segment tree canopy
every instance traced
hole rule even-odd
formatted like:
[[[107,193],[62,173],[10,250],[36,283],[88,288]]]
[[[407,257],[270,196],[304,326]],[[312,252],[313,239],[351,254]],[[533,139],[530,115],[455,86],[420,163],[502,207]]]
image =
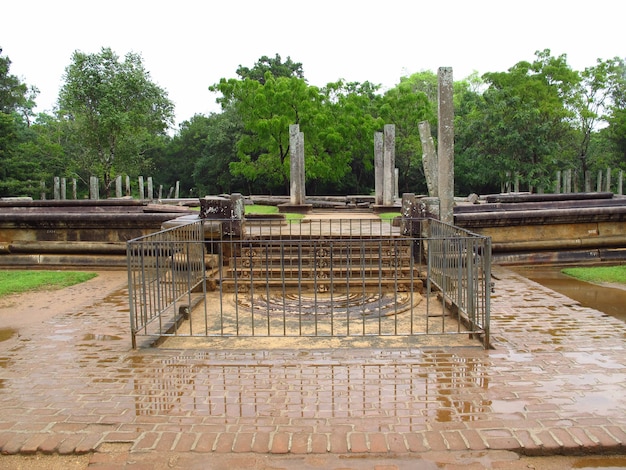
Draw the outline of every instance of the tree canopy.
[[[0,54],[0,195],[38,195],[40,182],[56,176],[79,177],[99,176],[107,189],[116,175],[152,175],[157,183],[171,188],[179,181],[183,197],[235,192],[281,194],[289,193],[289,126],[297,123],[304,134],[307,194],[367,194],[374,190],[373,137],[387,123],[396,125],[396,156],[400,192],[426,193],[418,124],[428,120],[437,140],[437,74],[426,70],[400,78],[397,85],[384,91],[375,83],[337,81],[314,87],[307,82],[302,63],[278,55],[264,56],[250,66],[238,65],[236,79],[222,79],[208,88],[217,93],[222,112],[192,116],[172,132],[173,105],[164,90],[154,83],[138,54],[131,53],[122,58],[107,47],[93,54],[76,51],[65,71],[57,105],[52,115],[32,115],[37,91],[10,73],[11,60]],[[509,180],[518,177],[523,190],[553,191],[556,170],[572,170],[575,189],[589,190],[589,175],[607,167],[626,169],[626,68],[622,58],[601,59],[580,71],[571,68],[565,55],[553,56],[548,49],[537,51],[534,58],[516,62],[506,71],[472,75],[454,82],[455,132],[455,194],[499,192]]]
[[[81,170],[101,176],[107,189],[116,172],[127,173],[142,167],[142,157],[154,137],[165,132],[173,121],[173,106],[165,91],[153,82],[144,67],[140,55],[133,53],[127,54],[123,61],[109,48],[104,48],[97,54],[88,54],[78,51],[73,54],[71,64],[66,68],[63,85],[59,97],[59,114],[77,138],[74,149],[80,154]]]

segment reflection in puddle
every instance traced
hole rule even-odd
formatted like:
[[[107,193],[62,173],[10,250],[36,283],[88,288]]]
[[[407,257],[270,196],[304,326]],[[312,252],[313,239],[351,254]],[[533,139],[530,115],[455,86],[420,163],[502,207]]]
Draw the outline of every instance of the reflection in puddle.
[[[606,470],[620,470],[626,469],[626,457],[618,456],[608,456],[604,457],[591,457],[583,458],[575,462],[572,468],[579,470],[601,469]]]
[[[185,364],[177,358],[157,365],[145,375],[133,375],[136,415],[160,415],[180,412],[224,418],[257,417],[262,416],[271,417],[325,419],[330,418],[362,418],[370,420],[382,431],[393,425],[394,429],[404,432],[423,430],[428,422],[462,422],[483,419],[491,403],[482,396],[489,383],[484,366],[480,360],[455,356],[437,355],[423,358],[419,361],[400,364],[321,364],[319,358],[311,358],[300,364],[244,365],[211,365],[197,361]],[[277,407],[276,403],[286,403],[285,408]]]
[[[626,322],[626,289],[612,288],[581,281],[561,273],[561,267],[522,267],[513,269],[518,273],[523,276],[548,288],[579,302],[582,306],[592,308],[600,311]]]
[[[122,340],[122,337],[113,335],[99,334],[85,334],[82,338],[83,341],[88,341],[92,340],[99,341]]]

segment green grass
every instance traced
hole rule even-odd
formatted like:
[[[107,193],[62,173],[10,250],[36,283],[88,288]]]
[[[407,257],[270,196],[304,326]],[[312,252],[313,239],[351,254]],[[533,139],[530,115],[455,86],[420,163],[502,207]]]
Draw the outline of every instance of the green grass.
[[[563,273],[581,280],[589,282],[604,283],[615,283],[626,284],[626,265],[619,266],[582,267],[570,268],[566,268],[562,270]]]
[[[269,215],[270,214],[278,214],[279,210],[277,206],[263,205],[252,204],[245,206],[245,213],[248,214]],[[303,214],[291,213],[284,213],[286,220],[291,222],[300,220],[305,217]]]
[[[54,289],[58,289],[84,282],[97,276],[97,273],[61,271],[0,271],[0,297],[12,294],[36,290]]]
[[[385,220],[392,220],[396,217],[400,217],[402,213],[398,212],[384,212],[379,214],[380,219]]]

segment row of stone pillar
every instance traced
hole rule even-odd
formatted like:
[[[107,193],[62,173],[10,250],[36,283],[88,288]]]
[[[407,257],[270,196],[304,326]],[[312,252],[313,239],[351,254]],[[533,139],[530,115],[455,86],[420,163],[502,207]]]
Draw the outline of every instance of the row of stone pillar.
[[[141,199],[153,200],[155,194],[153,181],[152,177],[148,177],[145,182],[143,176],[138,176],[138,191]],[[54,200],[67,200],[67,179],[63,177],[53,177],[53,196]],[[122,183],[122,176],[117,176],[115,180],[115,198],[121,198],[124,196],[131,197],[131,184],[130,177],[126,175],[125,182],[125,192]],[[100,186],[99,179],[91,175],[89,187],[89,198],[93,200],[100,200]],[[179,198],[180,185],[177,180],[175,187],[170,188],[167,198]],[[77,199],[77,181],[74,177],[71,181],[71,187],[72,199]],[[41,199],[46,200],[46,186],[44,180],[41,183]],[[163,199],[163,186],[160,185],[158,191],[158,199]]]

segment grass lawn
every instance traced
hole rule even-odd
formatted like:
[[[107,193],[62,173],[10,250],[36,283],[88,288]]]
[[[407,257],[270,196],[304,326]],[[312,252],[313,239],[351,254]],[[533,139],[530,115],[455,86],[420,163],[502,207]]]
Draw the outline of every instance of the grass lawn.
[[[20,293],[33,290],[58,289],[84,282],[97,276],[96,273],[62,271],[41,271],[35,270],[31,271],[11,270],[2,270],[0,273],[0,297],[16,293]]]
[[[626,265],[622,265],[620,266],[610,266],[588,267],[584,267],[566,268],[562,270],[563,273],[581,280],[589,282],[604,283],[615,283],[626,284]]]
[[[245,213],[248,214],[263,215],[276,214],[280,213],[278,207],[269,205],[262,205],[252,204],[245,206]],[[290,213],[284,213],[286,220],[291,221],[295,221],[304,218],[304,214]]]

